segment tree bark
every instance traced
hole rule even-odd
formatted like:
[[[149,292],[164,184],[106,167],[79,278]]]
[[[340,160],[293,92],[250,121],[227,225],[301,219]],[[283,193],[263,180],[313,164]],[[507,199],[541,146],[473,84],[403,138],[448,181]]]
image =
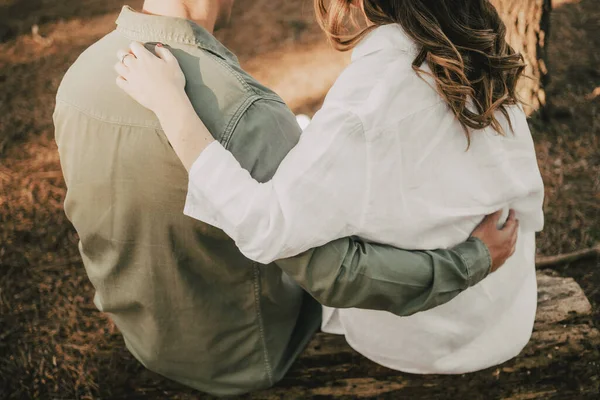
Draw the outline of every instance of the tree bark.
[[[518,92],[521,99],[525,104],[525,108],[528,115],[541,109],[546,103],[546,93],[544,88],[548,81],[547,58],[547,47],[550,28],[550,13],[552,9],[552,0],[491,0],[498,10],[507,28],[507,40],[515,50],[523,55],[527,64],[524,76],[519,83]]]

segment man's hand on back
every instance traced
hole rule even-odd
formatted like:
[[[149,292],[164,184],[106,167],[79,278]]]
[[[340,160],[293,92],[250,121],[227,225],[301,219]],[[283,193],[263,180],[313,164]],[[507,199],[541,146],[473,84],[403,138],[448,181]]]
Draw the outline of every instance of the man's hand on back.
[[[510,210],[508,218],[501,230],[497,228],[502,212],[502,210],[487,216],[473,232],[471,236],[479,239],[488,247],[492,260],[491,272],[498,270],[515,251],[518,235],[519,221],[516,219],[514,210]]]

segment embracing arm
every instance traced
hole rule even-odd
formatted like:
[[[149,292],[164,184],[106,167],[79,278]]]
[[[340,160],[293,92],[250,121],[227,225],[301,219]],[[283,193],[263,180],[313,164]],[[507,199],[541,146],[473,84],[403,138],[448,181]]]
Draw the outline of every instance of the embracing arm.
[[[355,239],[348,238],[335,241],[292,258],[277,261],[276,264],[297,282],[320,303],[327,306],[339,308],[360,308],[387,311],[397,315],[404,316],[427,310],[450,301],[464,290],[478,283],[490,273],[491,261],[485,244],[479,240],[474,238],[451,249],[431,251],[408,251],[382,245],[366,243]]]
[[[340,239],[292,258],[276,261],[277,265],[296,281],[319,302],[330,307],[371,309],[385,311],[402,316],[411,315],[446,303],[468,288],[477,284],[489,274],[498,270],[515,251],[519,226],[513,209],[502,229],[497,227],[502,211],[485,217],[467,241],[449,249],[440,249],[433,251],[407,251],[388,246],[364,242],[354,238]]]

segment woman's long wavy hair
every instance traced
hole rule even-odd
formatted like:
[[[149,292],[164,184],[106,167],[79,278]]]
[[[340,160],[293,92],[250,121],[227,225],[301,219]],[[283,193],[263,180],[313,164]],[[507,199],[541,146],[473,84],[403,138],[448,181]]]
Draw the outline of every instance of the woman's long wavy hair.
[[[506,41],[506,28],[497,11],[489,0],[314,0],[317,18],[322,28],[336,48],[343,51],[350,50],[371,31],[379,26],[396,23],[416,42],[419,52],[412,64],[415,71],[420,74],[426,73],[420,68],[425,62],[429,67],[439,93],[451,108],[463,127],[470,142],[470,131],[491,127],[501,134],[505,133],[495,111],[500,111],[508,121],[511,130],[507,107],[518,103],[516,85],[525,68],[524,59]],[[367,19],[367,28],[357,17],[356,9],[362,9],[363,13],[358,13]],[[471,100],[475,108],[469,106]]]

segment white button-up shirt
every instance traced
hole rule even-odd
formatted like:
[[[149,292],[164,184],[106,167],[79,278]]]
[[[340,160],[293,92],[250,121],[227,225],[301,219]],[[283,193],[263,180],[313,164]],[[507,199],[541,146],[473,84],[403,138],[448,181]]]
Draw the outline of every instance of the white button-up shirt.
[[[520,107],[510,107],[509,113],[514,132],[510,130],[509,123],[498,114],[507,135],[501,136],[491,128],[472,132],[469,149],[465,132],[428,77],[418,75],[411,66],[416,54],[415,45],[398,25],[387,25],[376,29],[355,48],[351,63],[334,84],[323,105],[303,134],[298,144],[283,161],[272,180],[265,183],[256,182],[218,142],[213,143],[202,153],[191,169],[185,214],[223,229],[247,257],[262,263],[292,256],[342,237],[353,236],[406,249],[446,248],[464,241],[484,216],[500,209],[515,208],[521,227],[516,254],[497,272],[445,305],[410,317],[398,317],[385,312],[353,309],[341,310],[325,309],[323,327],[325,331],[346,335],[349,344],[369,358],[385,366],[413,373],[462,373],[498,364],[518,354],[530,336],[536,309],[535,258],[535,232],[543,228],[543,186],[526,117]]]

